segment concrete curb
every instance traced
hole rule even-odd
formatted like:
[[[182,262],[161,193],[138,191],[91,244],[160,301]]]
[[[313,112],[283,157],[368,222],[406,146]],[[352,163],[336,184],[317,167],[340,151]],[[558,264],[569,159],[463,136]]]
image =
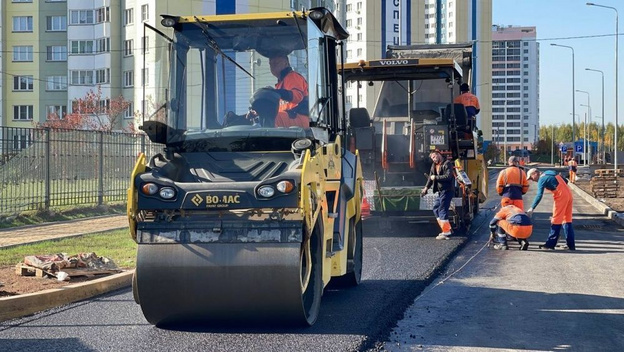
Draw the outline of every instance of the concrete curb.
[[[134,270],[129,271],[94,280],[88,282],[80,283],[34,293],[8,297],[0,298],[0,322],[33,314],[37,312],[64,305],[89,298],[131,285],[132,277]]]
[[[624,219],[619,217],[617,212],[613,210],[608,206],[595,198],[591,195],[587,193],[574,184],[568,183],[569,187],[575,192],[577,196],[579,196],[596,208],[600,212],[607,217],[617,223],[621,226],[624,226]]]

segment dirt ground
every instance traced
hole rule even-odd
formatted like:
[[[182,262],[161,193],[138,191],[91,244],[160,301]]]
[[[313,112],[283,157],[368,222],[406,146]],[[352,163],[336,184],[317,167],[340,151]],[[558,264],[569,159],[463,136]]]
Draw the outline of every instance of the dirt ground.
[[[620,177],[617,182],[620,182],[620,188],[618,191],[618,198],[596,198],[603,202],[608,206],[615,211],[620,212],[624,212],[624,179]],[[581,179],[576,181],[576,185],[588,194],[593,196],[591,189],[590,181],[588,180]]]
[[[0,297],[5,297],[37,292],[49,289],[58,288],[68,285],[100,278],[105,277],[104,275],[97,275],[90,277],[73,277],[68,281],[59,281],[55,278],[40,278],[32,276],[20,276],[16,274],[14,266],[5,266],[0,268],[0,284],[4,285],[0,287]]]

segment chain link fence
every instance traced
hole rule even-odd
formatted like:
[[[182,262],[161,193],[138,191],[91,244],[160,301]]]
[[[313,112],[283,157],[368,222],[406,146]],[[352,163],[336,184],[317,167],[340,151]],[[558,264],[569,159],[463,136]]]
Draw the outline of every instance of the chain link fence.
[[[79,205],[99,205],[125,201],[131,172],[139,153],[143,152],[149,157],[162,150],[162,145],[152,144],[145,135],[113,132],[0,127],[0,215],[9,215],[31,210],[47,210]]]

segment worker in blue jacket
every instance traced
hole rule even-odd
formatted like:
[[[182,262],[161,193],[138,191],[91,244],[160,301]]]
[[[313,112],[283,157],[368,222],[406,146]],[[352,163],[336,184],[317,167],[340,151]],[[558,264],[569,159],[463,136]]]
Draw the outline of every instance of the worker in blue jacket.
[[[548,170],[542,173],[538,170],[532,167],[527,173],[527,179],[537,182],[537,193],[531,206],[526,212],[530,217],[535,208],[540,202],[545,189],[552,192],[554,202],[551,220],[551,228],[546,243],[539,248],[550,250],[554,249],[557,244],[561,228],[563,228],[567,246],[563,248],[571,250],[575,250],[575,244],[574,233],[572,225],[572,215],[573,197],[565,179],[554,171]]]

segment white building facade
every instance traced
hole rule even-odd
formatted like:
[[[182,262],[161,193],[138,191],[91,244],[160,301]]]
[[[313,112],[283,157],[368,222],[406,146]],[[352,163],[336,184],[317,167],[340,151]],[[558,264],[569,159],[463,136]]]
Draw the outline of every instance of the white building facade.
[[[492,37],[493,41],[492,46],[492,126],[496,133],[493,140],[502,148],[506,148],[507,152],[520,149],[530,150],[539,138],[539,44],[536,40],[536,27],[498,26],[493,26]]]

